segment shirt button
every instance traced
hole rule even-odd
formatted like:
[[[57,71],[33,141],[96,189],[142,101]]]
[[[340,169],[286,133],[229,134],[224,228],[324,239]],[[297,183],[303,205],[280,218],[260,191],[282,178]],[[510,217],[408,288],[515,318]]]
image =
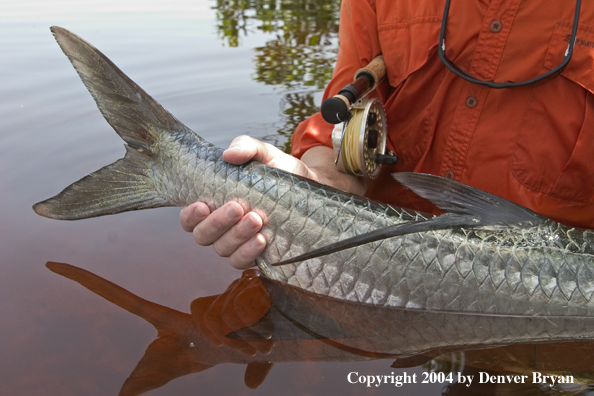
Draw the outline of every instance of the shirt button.
[[[501,31],[502,29],[502,24],[500,20],[493,20],[490,25],[490,29],[493,33],[497,33]]]
[[[477,104],[478,102],[476,98],[477,97],[471,96],[466,99],[466,103],[467,107],[472,108],[474,108]]]
[[[452,180],[454,179],[454,172],[450,170],[448,170],[444,175],[445,178]]]

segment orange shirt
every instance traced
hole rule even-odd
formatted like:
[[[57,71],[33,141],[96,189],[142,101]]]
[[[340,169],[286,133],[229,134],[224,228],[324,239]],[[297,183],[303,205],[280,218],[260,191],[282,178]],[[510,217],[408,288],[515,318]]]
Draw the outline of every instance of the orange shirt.
[[[367,195],[385,202],[407,205],[404,190],[388,174],[395,171],[413,171],[445,176],[514,201],[550,218],[575,226],[594,228],[594,51],[594,2],[582,2],[577,40],[572,59],[563,74],[540,84],[508,89],[492,89],[467,82],[455,76],[438,60],[437,47],[445,0],[342,0],[339,55],[333,77],[326,90],[324,98],[334,95],[352,80],[355,72],[381,53],[385,59],[388,79],[373,94],[384,102],[388,119],[388,147],[400,157],[398,164],[384,169],[378,180],[371,185]],[[575,4],[574,0],[452,0],[446,35],[446,53],[448,58],[477,78],[499,82],[529,80],[561,64],[571,31]],[[293,154],[298,157],[317,144],[331,147],[331,126],[318,113],[299,125],[293,136]]]

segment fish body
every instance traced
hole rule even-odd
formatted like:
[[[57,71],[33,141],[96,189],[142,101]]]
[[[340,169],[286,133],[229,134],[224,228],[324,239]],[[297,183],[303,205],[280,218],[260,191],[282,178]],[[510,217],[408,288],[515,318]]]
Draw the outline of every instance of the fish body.
[[[158,332],[158,339],[152,343],[122,388],[121,395],[135,395],[161,386],[174,378],[224,363],[247,364],[245,380],[249,387],[263,382],[273,364],[288,362],[349,362],[388,359],[396,360],[391,367],[400,368],[418,366],[442,354],[441,359],[455,358],[458,373],[467,366],[477,366],[484,370],[494,370],[497,374],[515,372],[531,375],[531,371],[560,375],[574,374],[581,383],[591,383],[593,374],[591,359],[594,348],[592,329],[594,318],[509,316],[443,312],[375,307],[316,295],[283,283],[260,278],[247,271],[221,294],[197,298],[190,305],[191,315],[146,300],[88,271],[66,264],[49,262],[47,266],[51,271],[73,280],[114,304],[150,322]]]
[[[196,201],[205,201],[213,210],[232,200],[240,202],[246,210],[258,210],[265,218],[264,232],[269,244],[256,262],[264,276],[322,295],[375,306],[506,315],[569,316],[594,316],[594,232],[567,227],[501,198],[449,180],[430,175],[398,174],[396,179],[446,211],[444,215],[436,217],[371,201],[254,161],[237,167],[222,160],[222,150],[205,141],[169,113],[116,67],[108,58],[79,37],[61,28],[53,27],[52,31],[108,122],[126,142],[126,156],[74,183],[56,196],[33,206],[37,214],[53,218],[72,220],[163,206],[184,206]],[[300,262],[277,266],[273,264],[352,237],[358,238],[388,228],[393,236]]]

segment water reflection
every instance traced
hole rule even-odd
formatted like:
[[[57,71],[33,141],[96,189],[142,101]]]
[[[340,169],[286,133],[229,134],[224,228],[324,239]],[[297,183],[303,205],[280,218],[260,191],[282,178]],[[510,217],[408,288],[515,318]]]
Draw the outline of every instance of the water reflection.
[[[340,0],[217,0],[216,5],[217,28],[219,35],[226,44],[232,47],[241,45],[241,39],[255,29],[269,34],[274,37],[263,46],[254,48],[254,80],[269,85],[277,85],[288,91],[281,106],[285,123],[278,130],[279,136],[267,140],[288,152],[290,151],[290,136],[296,125],[310,115],[318,111],[318,106],[313,104],[313,94],[326,86],[331,77],[338,47],[338,32]]]
[[[120,395],[138,395],[160,387],[178,377],[202,371],[222,363],[246,364],[245,385],[253,389],[262,384],[275,363],[313,361],[351,362],[379,359],[393,359],[392,367],[405,368],[425,363],[425,367],[435,373],[472,375],[475,379],[470,387],[460,383],[445,383],[447,394],[515,394],[572,394],[588,391],[588,384],[594,383],[594,370],[591,360],[594,348],[592,329],[594,318],[553,318],[489,316],[378,308],[320,297],[289,286],[259,278],[255,270],[246,271],[221,294],[198,298],[191,303],[191,314],[183,313],[143,299],[112,283],[89,272],[70,265],[50,262],[46,266],[54,272],[78,282],[96,294],[151,323],[158,330],[158,338],[149,345],[144,355],[122,387]],[[484,375],[527,375],[529,380],[524,384],[478,383],[481,371]],[[533,372],[549,375],[573,376],[573,384],[532,383]]]
[[[314,97],[312,92],[289,92],[280,100],[280,106],[283,117],[284,125],[278,129],[276,134],[263,137],[262,140],[274,145],[289,154],[291,150],[291,137],[293,132],[298,125],[302,121],[319,110],[318,105],[315,104]]]

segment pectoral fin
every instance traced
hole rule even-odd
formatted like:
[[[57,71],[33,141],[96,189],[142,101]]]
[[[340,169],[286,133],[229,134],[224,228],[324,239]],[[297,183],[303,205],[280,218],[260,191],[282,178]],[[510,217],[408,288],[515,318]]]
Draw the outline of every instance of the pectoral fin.
[[[448,214],[418,222],[411,222],[403,223],[379,229],[363,234],[333,243],[307,253],[272,264],[272,266],[278,266],[308,260],[376,241],[402,235],[418,232],[423,232],[433,230],[464,226],[468,227],[480,225],[476,219],[470,216],[446,215]]]

